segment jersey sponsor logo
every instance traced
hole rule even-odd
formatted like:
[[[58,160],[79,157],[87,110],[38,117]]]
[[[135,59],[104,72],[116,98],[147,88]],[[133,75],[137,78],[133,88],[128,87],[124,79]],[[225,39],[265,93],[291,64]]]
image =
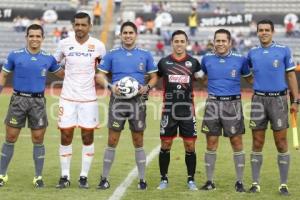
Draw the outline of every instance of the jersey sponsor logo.
[[[168,61],[166,61],[166,64],[169,65],[173,65],[175,63]]]
[[[84,57],[90,57],[93,55],[91,53],[77,52],[69,52],[67,56],[73,57],[74,56],[79,57],[83,56]]]
[[[250,123],[250,127],[256,127],[256,123],[255,122],[251,120]]]
[[[126,56],[132,56],[132,54],[133,53],[127,52]]]
[[[275,68],[279,67],[279,61],[278,60],[274,60],[273,63],[273,67]]]
[[[209,128],[205,125],[202,127],[202,131],[207,132],[209,132]]]
[[[268,50],[264,50],[263,53],[264,54],[266,54],[270,52]]]
[[[69,51],[70,50],[74,49],[74,47],[69,47]]]
[[[95,50],[95,45],[91,44],[88,44],[88,52],[94,52]]]
[[[186,61],[185,64],[185,66],[190,68],[191,66],[192,68],[192,64],[191,61]]]
[[[18,123],[18,121],[13,117],[12,117],[9,122],[10,124],[17,125]]]
[[[219,62],[221,63],[225,63],[225,60],[224,59],[220,59]]]
[[[168,78],[170,83],[190,83],[190,76],[184,75],[169,75]]]
[[[37,58],[33,57],[31,57],[31,61],[37,61]]]
[[[181,89],[183,87],[181,85],[177,85],[177,89]]]
[[[113,127],[118,128],[120,127],[120,124],[119,123],[114,121],[112,125]]]

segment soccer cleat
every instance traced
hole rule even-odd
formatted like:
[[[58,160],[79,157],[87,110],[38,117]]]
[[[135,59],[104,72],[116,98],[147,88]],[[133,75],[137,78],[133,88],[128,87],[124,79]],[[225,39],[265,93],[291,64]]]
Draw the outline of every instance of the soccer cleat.
[[[244,190],[244,186],[242,182],[241,181],[237,181],[235,184],[235,188],[236,192],[241,192],[239,193],[246,192],[245,188]]]
[[[157,188],[157,189],[162,190],[166,189],[168,186],[168,181],[166,180],[161,180],[161,181],[158,187]]]
[[[97,187],[97,189],[105,190],[111,187],[110,186],[110,185],[107,179],[108,178],[105,178],[101,177],[100,182]]]
[[[208,190],[206,191],[211,190],[216,190],[215,184],[211,181],[208,181],[199,189],[204,190]]]
[[[194,181],[193,180],[189,180],[191,181],[188,181],[187,185],[189,189],[190,190],[194,191],[198,190],[198,189]]]
[[[37,176],[39,177],[34,177],[33,182],[34,187],[37,188],[43,188],[44,187],[44,183],[42,179],[42,176]]]
[[[260,187],[258,183],[254,182],[253,184],[252,182],[251,188],[249,190],[250,193],[259,193],[260,191]]]
[[[87,177],[83,176],[80,176],[79,181],[78,179],[79,184],[79,188],[88,189],[89,187],[88,180],[87,182]]]
[[[279,191],[280,195],[287,196],[289,195],[288,188],[286,184],[281,184],[279,187]]]
[[[69,181],[67,176],[62,176],[64,177],[60,177],[60,179],[58,185],[56,185],[56,188],[61,189],[63,189],[71,186],[69,185],[71,184],[70,181]]]
[[[7,183],[8,179],[8,175],[2,176],[4,175],[0,175],[0,187],[2,187]]]
[[[141,190],[146,190],[147,188],[147,184],[145,180],[141,179],[140,178],[140,182],[138,184],[138,189]]]

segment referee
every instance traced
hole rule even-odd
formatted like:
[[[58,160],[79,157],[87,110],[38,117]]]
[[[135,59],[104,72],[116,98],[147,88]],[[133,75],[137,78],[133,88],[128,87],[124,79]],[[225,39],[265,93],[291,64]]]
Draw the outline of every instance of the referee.
[[[26,119],[28,120],[28,126],[31,130],[31,133],[33,145],[33,156],[35,168],[35,175],[33,181],[34,187],[39,188],[43,187],[42,172],[45,154],[45,148],[43,142],[45,131],[48,124],[46,112],[46,101],[44,97],[44,93],[46,81],[46,75],[47,71],[51,72],[60,77],[64,77],[64,72],[57,63],[54,57],[41,49],[41,45],[44,38],[44,33],[43,29],[40,25],[35,24],[28,26],[26,37],[27,47],[13,51],[9,54],[7,60],[3,66],[0,76],[0,93],[3,88],[9,73],[13,72],[13,87],[14,91],[10,101],[8,112],[5,120],[6,128],[6,139],[2,146],[0,168],[0,188],[8,181],[7,170],[14,152],[14,145],[17,140],[21,130],[21,128],[25,127]]]
[[[259,177],[260,179],[260,171],[263,160],[262,152],[265,141],[265,133],[269,120],[270,123],[278,153],[277,160],[280,176],[280,182],[279,193],[282,195],[289,195],[287,184],[288,175],[290,160],[290,155],[288,149],[287,137],[288,119],[287,86],[289,86],[292,101],[291,103],[290,112],[298,112],[297,97],[298,99],[298,86],[296,76],[294,71],[295,66],[290,49],[286,46],[275,43],[272,38],[274,33],[274,26],[272,21],[268,20],[263,20],[257,23],[257,35],[260,41],[260,45],[251,49],[248,55],[250,66],[253,70],[254,81],[253,83],[254,95],[252,99],[250,127],[252,131],[253,138],[251,158],[252,178],[252,185],[249,192],[255,193],[260,192]]]

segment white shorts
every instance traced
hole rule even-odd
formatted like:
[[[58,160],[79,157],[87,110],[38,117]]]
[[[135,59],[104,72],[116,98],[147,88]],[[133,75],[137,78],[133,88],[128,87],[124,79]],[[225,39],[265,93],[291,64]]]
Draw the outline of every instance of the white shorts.
[[[97,101],[87,102],[76,102],[70,101],[60,98],[59,104],[58,123],[58,127],[62,129],[78,127],[83,128],[91,129],[98,128],[99,126],[99,117],[98,106]]]

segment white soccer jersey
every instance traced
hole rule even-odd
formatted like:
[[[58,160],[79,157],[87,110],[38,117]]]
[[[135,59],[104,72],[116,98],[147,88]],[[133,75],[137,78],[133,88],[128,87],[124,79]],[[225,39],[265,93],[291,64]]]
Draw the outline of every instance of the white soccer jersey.
[[[78,43],[75,38],[75,36],[71,36],[67,38],[60,41],[58,48],[54,56],[58,62],[60,62],[65,59],[65,75],[61,94],[61,98],[68,100],[81,102],[92,101],[96,100],[95,79],[94,80],[95,75],[96,63],[97,58],[102,58],[106,52],[104,44],[100,41],[90,36],[88,40],[83,44]]]

